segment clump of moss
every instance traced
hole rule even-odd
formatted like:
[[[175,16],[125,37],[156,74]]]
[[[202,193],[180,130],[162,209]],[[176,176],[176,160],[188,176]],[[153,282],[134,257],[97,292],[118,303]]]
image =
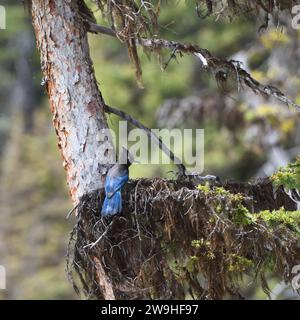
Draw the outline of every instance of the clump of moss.
[[[201,185],[201,184],[197,186],[197,189],[201,191],[205,194],[209,194],[211,190],[209,183],[205,183],[207,184]]]
[[[228,214],[236,224],[247,225],[251,224],[255,221],[255,217],[250,213],[249,209],[245,206],[246,198],[243,194],[239,193],[232,193],[222,187],[218,187],[207,185],[201,185],[197,186],[197,189],[203,192],[207,196],[209,196],[212,200],[211,202],[213,206],[216,213],[219,214]]]
[[[210,241],[206,239],[202,238],[199,240],[194,240],[191,242],[191,246],[196,249],[195,252],[195,256],[191,256],[193,257],[197,257],[197,253],[199,256],[199,254],[206,257],[207,259],[212,260],[215,258],[215,254],[214,254],[212,246]]]
[[[233,209],[234,214],[233,219],[234,222],[238,224],[245,225],[249,225],[255,222],[255,218],[249,211],[245,206],[239,203],[236,208]]]
[[[294,163],[290,163],[285,167],[280,167],[277,173],[272,175],[271,179],[273,183],[274,186],[277,187],[284,186],[286,189],[291,190],[293,189],[300,190],[300,157],[298,157]]]
[[[254,262],[249,259],[246,258],[246,257],[238,255],[234,253],[235,254],[230,254],[228,258],[228,271],[230,272],[237,273],[241,273],[246,271],[254,266]]]
[[[209,241],[205,241],[202,237],[200,240],[194,240],[191,242],[191,246],[197,249],[198,249],[205,246],[209,246],[210,244],[210,242]]]
[[[190,257],[186,265],[186,268],[189,273],[193,273],[195,271],[197,263],[199,260],[200,259],[196,256],[190,256]]]
[[[283,207],[279,209],[281,210],[275,210],[271,211],[267,210],[262,211],[254,215],[255,219],[260,219],[264,221],[269,225],[272,227],[282,224],[286,226],[292,230],[298,233],[298,234],[300,238],[300,211],[286,211]]]

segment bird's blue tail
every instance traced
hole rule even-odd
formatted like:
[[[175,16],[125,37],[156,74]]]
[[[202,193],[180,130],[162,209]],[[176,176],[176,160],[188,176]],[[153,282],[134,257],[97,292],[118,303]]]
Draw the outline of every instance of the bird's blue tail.
[[[106,196],[104,201],[103,203],[102,210],[101,212],[102,216],[110,216],[115,215],[121,213],[122,209],[122,204],[121,193],[120,191],[116,191],[111,197]]]

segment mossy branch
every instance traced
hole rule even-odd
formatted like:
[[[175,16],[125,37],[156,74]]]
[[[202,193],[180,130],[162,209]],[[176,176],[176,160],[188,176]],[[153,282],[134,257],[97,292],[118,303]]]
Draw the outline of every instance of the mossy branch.
[[[73,231],[69,250],[68,273],[77,290],[81,288],[86,296],[103,299],[104,295],[97,281],[97,268],[94,257],[101,260],[106,279],[109,279],[115,299],[182,299],[186,298],[205,299],[243,298],[241,278],[246,274],[260,282],[265,292],[270,293],[265,276],[270,273],[287,282],[291,282],[292,276],[291,271],[294,265],[299,264],[300,212],[295,210],[295,204],[280,187],[275,193],[271,182],[267,180],[252,184],[228,182],[221,187],[204,185],[197,187],[192,183],[159,179],[129,181],[122,193],[124,205],[122,215],[107,219],[100,218],[103,190],[84,196],[78,208],[77,223]],[[283,211],[288,211],[288,215],[284,216]]]

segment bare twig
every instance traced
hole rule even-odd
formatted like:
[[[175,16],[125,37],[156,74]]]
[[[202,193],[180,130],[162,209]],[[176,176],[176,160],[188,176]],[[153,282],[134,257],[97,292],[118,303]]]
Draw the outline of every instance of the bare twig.
[[[70,210],[66,217],[67,221],[68,220],[72,213],[78,208],[79,204],[79,202],[75,207]]]
[[[105,230],[98,239],[94,242],[84,246],[83,249],[88,248],[88,247],[91,248],[95,247],[108,232],[114,221],[115,220],[112,220]]]

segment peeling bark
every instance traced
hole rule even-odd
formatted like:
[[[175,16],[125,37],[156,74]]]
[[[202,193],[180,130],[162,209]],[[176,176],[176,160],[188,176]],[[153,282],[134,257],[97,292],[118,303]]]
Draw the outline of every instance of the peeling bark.
[[[83,22],[78,14],[76,1],[68,0],[63,1],[59,0],[32,0],[31,12],[33,24],[36,36],[37,46],[40,52],[42,69],[44,77],[43,82],[49,97],[51,111],[53,115],[53,123],[58,139],[58,145],[63,158],[63,165],[67,173],[67,179],[70,190],[70,195],[76,205],[82,196],[87,193],[102,187],[108,164],[113,154],[113,149],[109,140],[104,141],[101,131],[108,128],[104,111],[104,101],[98,89],[90,56],[87,35]]]

